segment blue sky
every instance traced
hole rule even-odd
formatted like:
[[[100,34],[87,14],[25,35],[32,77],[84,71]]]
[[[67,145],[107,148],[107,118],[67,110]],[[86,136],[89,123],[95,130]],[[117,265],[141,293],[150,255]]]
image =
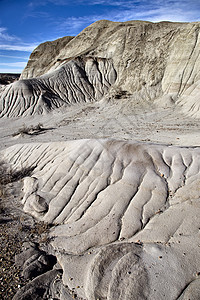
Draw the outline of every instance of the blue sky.
[[[87,26],[96,21],[102,19],[107,19],[113,21],[146,20],[154,22],[163,21],[174,21],[187,22],[200,21],[200,0],[163,0],[138,0],[134,1],[130,0],[107,0],[74,0],[76,1],[67,0],[0,0],[0,73],[20,73],[25,66],[32,50],[39,44],[48,40],[52,40],[69,35],[76,35]]]

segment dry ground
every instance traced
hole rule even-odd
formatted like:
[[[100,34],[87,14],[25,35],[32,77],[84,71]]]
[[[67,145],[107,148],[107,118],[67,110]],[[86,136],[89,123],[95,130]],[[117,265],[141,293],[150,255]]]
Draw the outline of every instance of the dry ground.
[[[1,191],[0,204],[0,275],[0,299],[12,299],[13,297],[20,288],[24,286],[28,282],[21,275],[21,269],[15,265],[15,255],[21,253],[22,244],[27,241],[37,242],[38,243],[46,240],[41,240],[41,233],[45,236],[49,228],[44,224],[35,221],[32,217],[25,214],[22,209],[20,202],[21,181],[20,180],[17,182],[10,183],[3,185],[1,183],[0,193]]]
[[[86,138],[109,138],[125,140],[134,140],[143,142],[175,145],[184,146],[200,146],[199,125],[199,121],[185,116],[178,111],[172,108],[162,109],[155,108],[152,104],[147,103],[142,106],[140,104],[131,102],[131,98],[126,98],[112,103],[106,104],[102,101],[98,103],[92,103],[64,108],[45,116],[39,116],[15,119],[0,119],[0,151],[12,145],[19,143],[45,142],[54,141],[61,141]],[[14,264],[14,260],[15,254],[19,253],[23,242],[26,241],[39,241],[41,237],[41,233],[48,229],[42,224],[38,224],[29,216],[23,213],[20,203],[21,184],[19,180],[18,183],[9,183],[1,193],[0,208],[0,259],[1,263],[0,272],[0,299],[11,299],[19,288],[23,286],[26,282],[20,275],[20,271]],[[45,130],[35,131],[30,128],[37,128],[38,124]]]

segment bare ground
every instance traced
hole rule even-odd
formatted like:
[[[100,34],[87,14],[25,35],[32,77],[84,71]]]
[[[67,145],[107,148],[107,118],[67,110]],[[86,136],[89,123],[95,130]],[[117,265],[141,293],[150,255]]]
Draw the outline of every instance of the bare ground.
[[[45,234],[47,234],[48,226],[42,223],[36,222],[32,217],[28,215],[23,212],[22,207],[19,200],[20,197],[21,181],[11,183],[6,184],[8,185],[1,186],[0,209],[0,281],[0,299],[12,299],[16,292],[24,286],[30,280],[25,280],[21,274],[22,271],[21,268],[15,265],[15,256],[21,252],[22,246],[24,242],[33,242],[40,243],[45,242]],[[41,236],[44,232],[43,240],[41,240]]]

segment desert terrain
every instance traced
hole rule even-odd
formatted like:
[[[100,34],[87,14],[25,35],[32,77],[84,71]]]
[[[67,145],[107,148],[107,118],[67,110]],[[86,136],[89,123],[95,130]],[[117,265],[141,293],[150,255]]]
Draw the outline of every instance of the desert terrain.
[[[200,23],[181,23],[132,21],[121,23],[103,20],[92,24],[75,37],[67,37],[39,45],[33,52],[19,80],[0,87],[0,159],[1,227],[0,234],[2,249],[2,283],[1,296],[6,299],[85,299],[89,300],[106,299],[191,300],[200,299],[200,187],[200,137],[199,133],[200,103],[200,51]]]

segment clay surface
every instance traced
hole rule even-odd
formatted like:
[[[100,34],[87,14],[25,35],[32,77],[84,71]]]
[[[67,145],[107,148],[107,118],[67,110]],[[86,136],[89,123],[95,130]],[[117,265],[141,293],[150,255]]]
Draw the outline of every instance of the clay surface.
[[[122,24],[103,20],[92,24],[75,37],[67,37],[40,45],[34,51],[19,80],[0,88],[0,195],[4,204],[12,198],[5,193],[13,182],[19,187],[15,192],[22,214],[38,221],[45,234],[41,232],[41,242],[24,244],[21,255],[16,256],[16,264],[20,267],[25,280],[31,280],[16,293],[15,299],[85,299],[89,300],[110,299],[196,300],[200,298],[200,238],[200,144],[199,125],[200,109],[199,92],[200,82],[199,33],[200,23],[182,23],[129,21]],[[8,216],[2,216],[2,221],[8,220]],[[13,219],[16,213],[13,206]]]

